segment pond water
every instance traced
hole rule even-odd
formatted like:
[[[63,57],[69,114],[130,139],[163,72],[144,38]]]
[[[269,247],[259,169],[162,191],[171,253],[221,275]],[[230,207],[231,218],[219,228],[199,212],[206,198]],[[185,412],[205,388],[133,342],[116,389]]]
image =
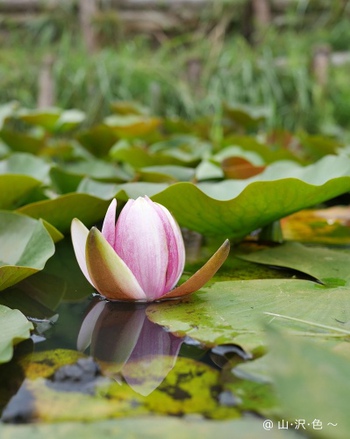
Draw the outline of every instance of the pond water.
[[[165,328],[152,322],[147,315],[147,304],[133,304],[105,301],[95,294],[82,276],[75,262],[69,240],[59,244],[55,258],[49,262],[44,271],[28,279],[2,295],[2,304],[20,308],[34,322],[35,330],[31,339],[18,345],[12,362],[0,366],[1,396],[0,400],[1,422],[11,423],[100,420],[112,418],[154,414],[184,416],[194,415],[212,419],[236,418],[252,406],[244,398],[249,398],[254,389],[242,390],[248,383],[235,377],[232,371],[235,365],[253,358],[236,344],[205,346],[183,334],[172,334]],[[95,407],[95,413],[91,415],[91,407]]]

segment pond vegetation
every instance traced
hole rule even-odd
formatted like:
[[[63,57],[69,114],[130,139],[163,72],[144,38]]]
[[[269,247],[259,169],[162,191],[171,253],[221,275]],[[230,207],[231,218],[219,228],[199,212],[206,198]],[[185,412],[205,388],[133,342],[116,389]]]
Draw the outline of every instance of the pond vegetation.
[[[291,78],[284,78],[279,101],[274,94],[280,83],[269,88],[260,75],[270,39],[278,40],[272,29],[261,48],[248,49],[255,53],[250,65],[249,55],[236,68],[252,73],[230,78],[233,51],[248,44],[241,40],[227,41],[201,78],[208,81],[208,94],[172,83],[170,56],[187,46],[176,38],[163,45],[147,67],[134,51],[148,42],[124,42],[117,60],[108,47],[81,63],[74,76],[62,65],[69,81],[82,75],[82,93],[77,83],[65,86],[56,69],[59,105],[49,108],[27,109],[35,106],[27,85],[18,87],[18,94],[4,88],[0,110],[0,438],[89,437],[103,434],[107,437],[208,437],[272,438],[295,437],[346,438],[349,430],[350,290],[349,252],[350,234],[349,224],[350,156],[347,121],[331,91],[339,86],[337,73],[332,87],[311,94],[307,80],[304,89],[294,84],[291,88],[307,94],[288,101],[282,91]],[[216,275],[190,297],[150,303],[109,302],[101,298],[81,272],[75,257],[70,234],[71,221],[76,217],[87,227],[100,227],[113,197],[118,200],[117,217],[129,199],[145,196],[167,208],[180,224],[186,247],[186,264],[179,285],[197,271],[227,238],[231,243],[231,252]],[[145,97],[154,81],[159,81],[162,99],[157,103]],[[131,77],[122,69],[125,52],[134,60]],[[300,78],[305,70],[292,68],[285,73]],[[72,36],[68,33],[55,43],[60,49]],[[79,64],[79,58],[74,55],[60,61]],[[104,92],[91,101],[97,86]],[[113,72],[118,71],[122,80],[117,85]],[[96,72],[107,74],[96,84]],[[88,81],[86,73],[93,65],[95,69]],[[207,42],[196,42],[205,53]],[[323,112],[313,106],[328,103]],[[282,49],[274,47],[274,57]],[[91,79],[92,89],[84,88]]]

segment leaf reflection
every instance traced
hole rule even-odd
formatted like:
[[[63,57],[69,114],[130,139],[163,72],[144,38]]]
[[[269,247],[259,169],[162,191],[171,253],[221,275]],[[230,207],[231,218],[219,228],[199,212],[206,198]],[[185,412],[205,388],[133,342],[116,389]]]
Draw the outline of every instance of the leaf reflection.
[[[77,341],[78,350],[85,351],[90,345],[90,354],[99,360],[110,364],[110,369],[114,375],[118,373],[134,391],[144,396],[148,395],[158,387],[174,366],[183,340],[168,332],[162,327],[150,321],[146,315],[147,304],[121,303],[113,303],[96,299],[93,303],[81,326]]]

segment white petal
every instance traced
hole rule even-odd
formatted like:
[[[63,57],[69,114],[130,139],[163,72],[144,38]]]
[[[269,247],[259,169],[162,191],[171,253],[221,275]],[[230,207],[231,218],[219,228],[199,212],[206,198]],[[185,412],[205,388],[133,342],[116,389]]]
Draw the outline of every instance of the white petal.
[[[86,263],[85,252],[87,238],[89,231],[84,225],[81,221],[74,217],[71,224],[71,237],[76,258],[81,270],[88,281],[94,286],[88,271]]]

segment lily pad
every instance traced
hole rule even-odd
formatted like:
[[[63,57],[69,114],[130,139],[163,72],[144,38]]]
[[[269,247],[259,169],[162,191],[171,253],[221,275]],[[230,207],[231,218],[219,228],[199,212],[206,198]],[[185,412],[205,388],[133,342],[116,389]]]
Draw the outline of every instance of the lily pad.
[[[255,128],[262,122],[266,120],[269,116],[270,110],[266,107],[254,107],[246,105],[237,104],[231,103],[224,103],[224,114],[232,120],[236,125],[241,126],[247,129],[251,128]]]
[[[0,136],[3,141],[14,151],[30,153],[35,154],[39,153],[45,145],[45,138],[41,135],[36,135],[28,133],[19,132],[12,130],[8,128],[3,128],[0,132]]]
[[[126,181],[130,179],[130,175],[125,171],[117,166],[102,160],[96,159],[91,160],[87,160],[74,163],[65,166],[66,170],[73,173],[98,179],[108,181]]]
[[[33,156],[32,154],[26,153],[14,153],[7,159],[0,162],[0,174],[10,174],[25,175],[30,176],[34,178],[43,182],[48,182],[48,178],[51,166],[41,158]]]
[[[5,174],[0,176],[0,209],[13,209],[18,207],[22,205],[29,196],[35,192],[35,189],[39,188],[42,184],[39,180],[27,175]]]
[[[85,119],[85,115],[82,111],[74,109],[64,110],[57,108],[48,108],[46,109],[22,110],[18,113],[18,117],[22,120],[32,125],[40,126],[50,133],[57,132],[65,132],[73,129],[81,123]]]
[[[79,193],[70,193],[54,199],[41,201],[29,204],[18,209],[18,212],[36,218],[42,218],[51,224],[64,234],[68,232],[70,227],[71,222],[74,217],[79,218],[87,227],[92,225],[103,218],[110,202],[87,194]]]
[[[220,235],[240,239],[255,230],[267,225],[296,211],[313,206],[350,191],[350,160],[343,157],[328,156],[314,164],[306,167],[302,167],[292,162],[277,162],[267,167],[265,171],[254,177],[244,180],[228,180],[217,183],[201,183],[197,185],[185,182],[177,183],[154,195],[152,199],[164,205],[171,211],[182,226],[209,235]]]
[[[19,310],[13,310],[0,304],[0,363],[4,363],[10,360],[13,355],[13,346],[21,341],[30,337],[30,332],[33,328],[33,326]]]
[[[296,242],[287,242],[279,246],[251,253],[247,255],[240,255],[241,258],[252,262],[274,266],[294,269],[309,275],[329,286],[349,286],[350,280],[349,263],[350,253],[346,251],[335,250],[319,247],[308,247]]]
[[[54,253],[55,249],[54,244],[50,236],[42,222],[13,212],[0,211],[0,291],[8,287],[43,269],[47,261]]]
[[[135,115],[127,115],[123,116],[117,115],[113,115],[107,117],[104,122],[108,126],[113,130],[115,134],[121,137],[127,137],[125,138],[144,136],[154,132],[156,130],[157,130],[161,123],[161,119],[155,117],[151,117]]]
[[[54,127],[60,116],[62,110],[58,108],[50,107],[52,108],[40,109],[23,109],[18,113],[18,117],[22,120],[29,124],[39,126],[50,132],[53,131]]]
[[[273,374],[276,388],[281,402],[283,417],[293,424],[299,419],[305,421],[305,433],[313,434],[317,432],[317,437],[326,438],[342,439],[347,437],[350,429],[350,422],[348,414],[348,409],[350,402],[350,386],[348,378],[349,366],[349,361],[331,351],[325,346],[305,341],[273,331],[269,331],[271,346],[270,366]]]
[[[77,138],[80,143],[89,151],[93,154],[98,157],[103,157],[107,155],[112,146],[116,143],[119,138],[112,128],[107,126],[103,124],[100,124],[78,134]]]
[[[156,323],[168,327],[170,331],[182,336],[187,335],[201,342],[211,346],[223,343],[231,343],[242,344],[244,349],[251,350],[267,345],[262,325],[268,323],[285,327],[307,336],[328,339],[350,336],[350,287],[328,288],[310,281],[289,279],[262,279],[262,280],[218,282],[187,299],[180,302],[166,302],[150,305],[147,310],[148,317]]]

